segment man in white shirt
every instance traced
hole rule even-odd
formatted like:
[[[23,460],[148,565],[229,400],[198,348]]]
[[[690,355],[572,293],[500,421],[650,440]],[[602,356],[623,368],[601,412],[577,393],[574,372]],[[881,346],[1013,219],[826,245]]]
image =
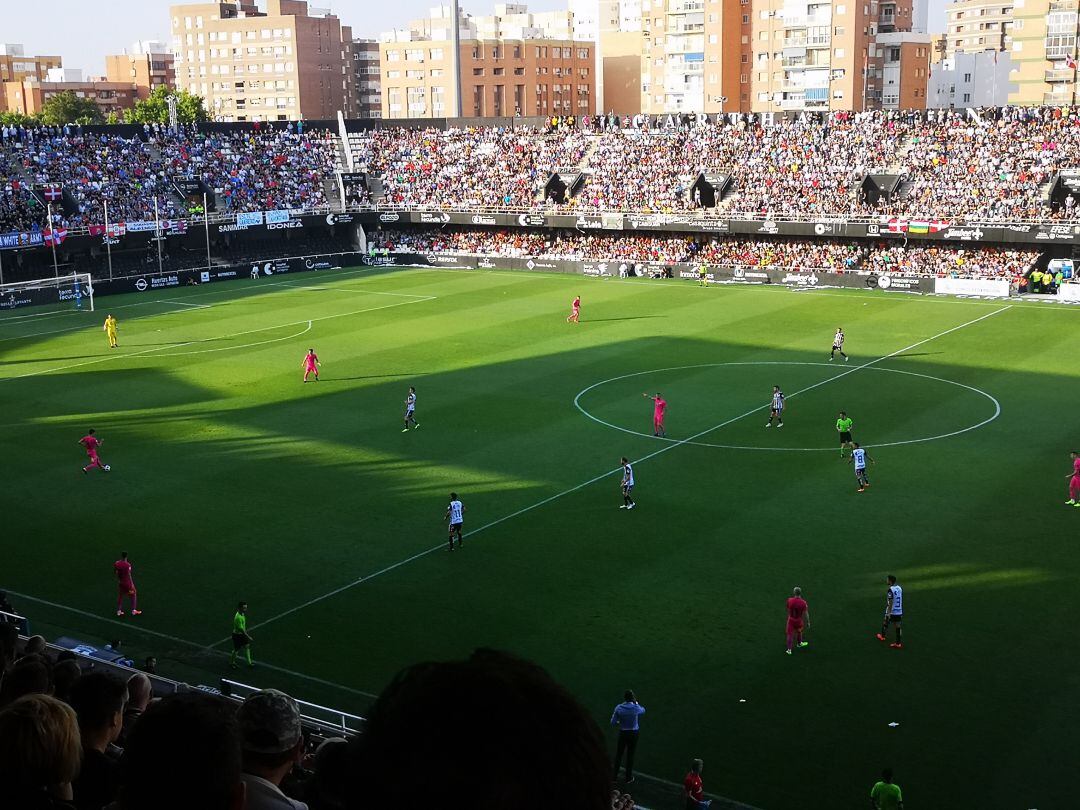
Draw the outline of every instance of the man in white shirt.
[[[287,797],[280,789],[280,784],[292,769],[303,758],[304,746],[299,707],[291,697],[277,690],[265,689],[250,695],[241,706],[237,713],[242,753],[242,781],[246,784],[247,810],[308,810],[306,804]]]

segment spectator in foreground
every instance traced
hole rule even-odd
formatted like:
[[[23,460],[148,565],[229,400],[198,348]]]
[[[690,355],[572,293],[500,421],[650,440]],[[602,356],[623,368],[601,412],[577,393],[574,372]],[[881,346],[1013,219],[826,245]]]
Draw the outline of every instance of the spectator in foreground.
[[[63,702],[46,695],[29,695],[21,698],[0,712],[0,806],[30,810],[68,810],[72,796],[71,784],[79,770],[81,753],[79,731],[75,712]]]
[[[322,742],[316,751],[314,759],[314,773],[306,796],[310,810],[343,810],[350,780],[349,743],[345,738],[331,738]]]
[[[151,705],[130,732],[123,762],[123,781],[118,810],[242,810],[245,806],[245,786],[241,779],[241,759],[236,723],[228,707],[218,699],[196,693],[181,693],[169,696]]]
[[[57,662],[52,668],[53,696],[69,704],[71,703],[71,692],[75,684],[80,678],[82,673],[77,661],[70,659],[64,659]]]
[[[877,810],[903,810],[903,801],[901,791],[898,785],[894,784],[892,780],[892,768],[885,768],[882,773],[882,779],[873,786],[871,793],[871,806]]]
[[[308,810],[307,805],[286,796],[280,788],[282,781],[302,758],[304,745],[299,707],[291,697],[277,690],[265,689],[250,695],[244,702],[237,713],[242,754],[242,779],[246,787],[247,810]]]
[[[703,766],[703,759],[692,759],[689,771],[684,780],[685,810],[703,810],[710,807],[711,801],[704,798],[703,784],[701,773]]]
[[[354,740],[351,806],[355,810],[436,807],[442,810],[611,810],[610,773],[599,727],[582,706],[541,667],[508,654],[490,650],[477,650],[465,661],[421,663],[401,671],[373,705],[363,734]]]
[[[633,768],[633,763],[640,730],[639,723],[639,716],[645,713],[645,708],[639,704],[632,690],[625,690],[623,703],[616,706],[611,718],[611,725],[620,727],[614,765],[614,777],[617,781],[624,752],[626,757],[626,784],[634,783]]]
[[[14,663],[16,654],[16,647],[18,639],[18,628],[13,624],[0,622],[0,675],[8,670]]]
[[[91,672],[78,679],[71,691],[70,702],[77,714],[83,752],[83,760],[80,772],[73,784],[74,801],[79,810],[100,810],[115,799],[119,790],[119,768],[116,758],[109,755],[109,749],[118,737],[122,728],[124,707],[127,699],[127,688],[124,682],[105,673]]]
[[[142,716],[153,696],[153,689],[152,684],[148,676],[137,671],[127,680],[128,699],[123,714],[122,729],[116,743],[122,747],[126,742],[127,737],[138,718]]]
[[[5,706],[26,695],[33,694],[48,694],[51,690],[50,670],[42,657],[37,654],[20,658],[4,675],[3,680],[0,684],[0,706]]]

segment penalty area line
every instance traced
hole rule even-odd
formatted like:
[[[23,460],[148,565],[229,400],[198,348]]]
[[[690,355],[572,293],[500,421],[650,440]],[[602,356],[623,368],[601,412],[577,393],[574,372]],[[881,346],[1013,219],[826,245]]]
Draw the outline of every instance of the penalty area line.
[[[252,626],[253,630],[273,623],[349,590],[363,583],[384,575],[446,547],[444,542],[426,549],[398,562],[344,584],[328,592],[288,609]],[[803,394],[867,368],[903,354],[911,350],[1011,309],[1010,305],[1001,308],[862,364],[858,365],[799,390],[788,396],[788,399]],[[463,537],[471,537],[521,515],[532,511],[580,490],[621,471],[622,467],[616,467],[591,478],[575,486],[557,493],[463,534]],[[633,461],[634,464],[640,464],[698,439],[706,435],[768,408],[768,403],[753,408],[684,439],[676,441]],[[226,637],[215,642],[211,646],[216,647],[228,641],[232,637]]]
[[[135,357],[160,352],[166,353],[173,349],[172,355],[165,354],[160,356],[177,356],[200,353],[194,352],[181,353],[174,350],[189,346],[212,342],[294,326],[307,325],[303,332],[288,337],[296,337],[310,330],[313,323],[402,306],[423,303],[432,300],[436,300],[438,296],[427,296],[421,299],[403,301],[331,315],[270,326],[198,340],[184,342],[171,346],[158,346],[135,352],[112,354],[93,360],[7,377],[0,377],[0,383],[106,362],[111,360]],[[249,345],[254,346],[269,342],[275,342],[289,338],[281,338],[270,341],[262,341]],[[249,346],[230,346],[223,349],[233,349],[238,351]]]

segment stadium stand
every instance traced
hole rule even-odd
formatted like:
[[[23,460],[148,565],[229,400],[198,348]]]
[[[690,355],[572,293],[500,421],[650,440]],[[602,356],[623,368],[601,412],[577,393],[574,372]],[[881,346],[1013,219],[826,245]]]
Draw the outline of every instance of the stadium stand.
[[[1037,250],[1013,248],[898,245],[870,242],[865,245],[839,240],[760,239],[736,237],[701,237],[639,234],[595,235],[560,229],[542,233],[502,229],[420,228],[416,229],[385,229],[373,233],[368,243],[373,249],[407,253],[454,252],[493,256],[673,263],[678,262],[704,263],[710,266],[756,268],[773,267],[794,270],[821,270],[863,274],[891,272],[914,276],[972,278],[1013,277],[1026,275],[1041,253]]]
[[[896,216],[983,222],[1078,219],[1079,213],[1072,194],[1052,206],[1048,188],[1057,174],[1080,165],[1080,115],[1074,107],[964,111],[833,113],[823,118],[783,118],[769,125],[752,116],[675,129],[513,129],[494,127],[431,129],[384,128],[350,133],[344,141],[337,132],[265,128],[229,131],[149,129],[137,135],[82,133],[78,128],[0,129],[0,216],[5,227],[45,226],[43,209],[25,187],[61,187],[66,193],[63,222],[67,228],[103,222],[106,201],[113,221],[153,219],[155,201],[162,220],[188,214],[170,184],[175,177],[198,179],[213,191],[221,213],[282,209],[325,210],[332,201],[356,210],[375,204],[388,208],[475,209],[658,212],[690,211],[701,206],[694,182],[705,171],[731,178],[711,213],[721,216],[798,218]],[[563,204],[543,199],[547,180],[559,172],[581,177]],[[870,202],[862,187],[876,173],[899,177],[897,191]],[[339,185],[335,179],[348,165],[350,181]]]

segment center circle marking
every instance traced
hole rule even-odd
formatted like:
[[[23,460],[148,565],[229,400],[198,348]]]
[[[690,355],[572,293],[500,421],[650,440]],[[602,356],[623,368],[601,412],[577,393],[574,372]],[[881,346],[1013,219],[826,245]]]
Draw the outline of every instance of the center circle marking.
[[[597,382],[581,390],[574,398],[574,406],[585,416],[595,422],[609,428],[633,435],[678,445],[684,444],[722,449],[793,452],[835,452],[836,447],[770,447],[722,444],[693,440],[658,437],[611,423],[596,416],[581,405],[581,398],[591,391],[609,383],[646,375],[689,369],[749,366],[822,366],[836,368],[835,364],[815,362],[779,361],[744,361],[736,362],[696,364],[655,369],[622,375]],[[950,438],[978,429],[997,419],[1002,410],[999,401],[992,395],[982,390],[966,384],[927,374],[877,366],[866,366],[857,370],[884,372],[922,378],[968,390],[988,400],[993,405],[994,413],[980,422],[958,430],[936,435],[898,441],[862,445],[868,448],[888,447],[928,442]],[[767,403],[757,410],[767,409]]]

